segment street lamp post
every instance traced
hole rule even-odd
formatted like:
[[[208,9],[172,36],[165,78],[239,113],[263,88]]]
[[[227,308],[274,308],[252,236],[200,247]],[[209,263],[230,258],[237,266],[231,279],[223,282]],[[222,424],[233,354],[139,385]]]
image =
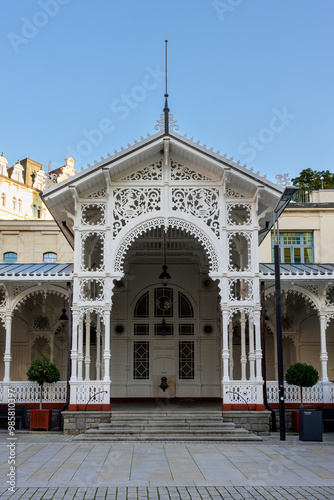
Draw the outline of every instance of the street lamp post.
[[[274,232],[274,253],[275,275],[275,292],[276,314],[277,355],[278,369],[279,410],[280,426],[280,440],[285,441],[285,415],[284,392],[283,354],[282,343],[282,324],[281,301],[280,270],[279,239],[279,226],[278,221],[279,217],[291,200],[292,196],[299,189],[292,186],[290,187],[286,187],[273,212]]]

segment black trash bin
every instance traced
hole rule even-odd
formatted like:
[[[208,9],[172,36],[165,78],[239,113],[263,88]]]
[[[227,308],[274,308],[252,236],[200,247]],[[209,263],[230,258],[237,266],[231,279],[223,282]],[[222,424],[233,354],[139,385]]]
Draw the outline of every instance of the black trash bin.
[[[302,406],[299,409],[299,440],[304,441],[323,441],[323,431],[322,412],[322,408],[313,409]]]

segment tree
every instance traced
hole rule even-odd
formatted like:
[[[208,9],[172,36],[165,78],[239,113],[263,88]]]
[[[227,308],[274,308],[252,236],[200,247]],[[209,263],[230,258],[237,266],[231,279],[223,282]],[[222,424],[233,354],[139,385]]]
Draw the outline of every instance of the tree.
[[[40,386],[40,409],[42,409],[43,384],[56,382],[60,380],[60,373],[58,369],[54,364],[50,362],[44,357],[42,359],[38,359],[34,360],[28,370],[27,375],[29,381],[36,381]]]
[[[286,373],[286,382],[291,385],[295,385],[300,387],[301,395],[301,406],[303,406],[303,387],[311,387],[317,383],[319,379],[319,375],[317,370],[312,366],[305,363],[297,363],[290,366]]]
[[[297,186],[301,189],[310,191],[322,189],[322,185],[324,189],[334,189],[334,173],[332,173],[328,170],[317,171],[310,168],[308,168],[301,171],[298,177],[291,179],[293,185]],[[320,178],[323,177],[323,180]]]

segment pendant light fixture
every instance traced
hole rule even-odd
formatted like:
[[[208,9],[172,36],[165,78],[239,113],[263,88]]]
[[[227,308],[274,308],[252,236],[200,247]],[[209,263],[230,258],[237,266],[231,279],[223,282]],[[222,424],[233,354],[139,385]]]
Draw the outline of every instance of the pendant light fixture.
[[[162,272],[159,277],[164,287],[168,285],[167,284],[171,278],[170,274],[168,272],[168,267],[166,263],[166,232],[164,228],[163,229],[163,259]]]

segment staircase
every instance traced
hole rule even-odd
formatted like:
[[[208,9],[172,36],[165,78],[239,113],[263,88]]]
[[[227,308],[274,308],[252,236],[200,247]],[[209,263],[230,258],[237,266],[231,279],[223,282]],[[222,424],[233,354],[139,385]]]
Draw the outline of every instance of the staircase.
[[[119,442],[123,441],[148,441],[152,442],[159,441],[262,441],[262,438],[242,428],[237,428],[233,422],[223,422],[222,411],[170,411],[161,410],[157,411],[112,411],[110,423],[100,423],[97,428],[92,428],[74,437],[74,440],[79,441]]]

